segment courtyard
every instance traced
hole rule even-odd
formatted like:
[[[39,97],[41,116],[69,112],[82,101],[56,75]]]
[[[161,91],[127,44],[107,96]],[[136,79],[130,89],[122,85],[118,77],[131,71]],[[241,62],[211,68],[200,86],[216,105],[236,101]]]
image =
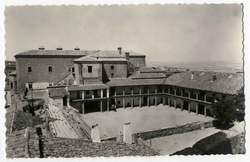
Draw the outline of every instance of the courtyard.
[[[143,107],[125,108],[127,109],[120,108],[116,111],[98,112],[81,115],[81,117],[90,127],[93,125],[98,124],[99,126],[100,135],[101,139],[107,138],[114,137],[121,132],[123,132],[123,127],[124,123],[129,122],[131,123],[131,129],[132,133],[137,133],[143,131],[155,130],[163,128],[172,127],[189,123],[201,121],[209,121],[213,119],[213,118],[198,114],[198,116],[194,113],[183,110],[173,108],[166,105],[164,106],[161,104],[157,106]]]

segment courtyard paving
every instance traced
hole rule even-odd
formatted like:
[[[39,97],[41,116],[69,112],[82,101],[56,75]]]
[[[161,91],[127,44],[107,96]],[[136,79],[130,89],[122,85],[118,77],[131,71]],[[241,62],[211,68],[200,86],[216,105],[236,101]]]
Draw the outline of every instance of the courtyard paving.
[[[123,132],[123,124],[127,122],[131,122],[131,129],[132,133],[137,133],[142,131],[151,130],[156,130],[161,128],[172,127],[178,125],[182,125],[188,123],[196,122],[201,121],[209,121],[214,118],[208,117],[203,116],[205,115],[196,114],[191,112],[191,113],[185,110],[181,111],[180,109],[176,109],[168,106],[164,106],[161,104],[156,107],[155,106],[145,107],[140,108],[138,107],[122,109],[124,108],[117,109],[117,111],[103,112],[98,112],[81,115],[82,119],[91,127],[93,125],[98,124],[100,133],[101,139],[111,137],[115,137],[119,132]]]

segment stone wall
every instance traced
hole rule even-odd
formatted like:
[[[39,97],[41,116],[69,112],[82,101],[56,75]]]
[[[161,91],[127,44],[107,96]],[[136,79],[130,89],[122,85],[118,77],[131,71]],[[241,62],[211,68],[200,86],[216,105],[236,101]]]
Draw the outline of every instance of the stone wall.
[[[25,83],[32,82],[30,83],[39,82],[52,82],[55,84],[61,80],[69,74],[68,70],[68,66],[69,67],[74,65],[73,60],[77,58],[73,56],[69,58],[40,58],[36,56],[34,57],[36,58],[16,58],[17,78],[17,91],[20,92],[24,91],[25,87]],[[48,68],[50,65],[52,68],[52,72],[48,72]],[[28,72],[28,67],[32,67],[32,72]]]

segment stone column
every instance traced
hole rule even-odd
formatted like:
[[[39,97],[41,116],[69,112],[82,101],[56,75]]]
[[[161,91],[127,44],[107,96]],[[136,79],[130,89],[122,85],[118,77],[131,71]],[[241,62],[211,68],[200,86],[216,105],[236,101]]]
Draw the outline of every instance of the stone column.
[[[125,94],[125,90],[123,90],[123,97]]]
[[[142,97],[139,97],[139,107],[142,107],[142,102],[141,104],[142,100]]]
[[[70,96],[68,94],[67,99],[67,105],[69,108],[70,104]]]
[[[107,89],[107,98],[109,98],[109,89]]]
[[[148,95],[147,100],[147,105],[149,108],[150,103],[150,99]]]
[[[188,90],[188,98],[190,98],[190,90]]]
[[[204,116],[207,117],[207,105],[204,105]]]
[[[85,103],[83,101],[82,106],[82,114],[85,114]]]
[[[191,110],[191,104],[189,100],[188,102],[188,110],[189,114]]]
[[[125,99],[123,97],[123,108],[125,108]]]
[[[157,88],[155,88],[155,94],[157,94]]]
[[[103,108],[102,107],[103,101],[101,99],[100,104],[100,112],[103,112]]]
[[[148,86],[147,92],[149,95],[149,88]]]
[[[131,88],[131,95],[133,95],[133,88]]]
[[[168,95],[168,106],[171,107],[170,101],[170,97]]]
[[[204,100],[206,103],[207,99],[206,92],[204,92]]]
[[[183,111],[183,106],[184,102],[185,101],[181,100],[181,111]]]
[[[103,89],[101,89],[101,98],[103,98]]]
[[[196,100],[198,100],[198,91],[196,89]]]
[[[134,101],[135,100],[131,99],[131,106],[133,109],[134,105]]]
[[[82,91],[82,98],[84,101],[85,96],[84,98],[85,92],[86,91]]]
[[[101,142],[100,139],[99,129],[98,124],[94,125],[93,124],[91,131],[91,136],[92,142],[97,143]]]
[[[107,111],[109,111],[109,99],[107,99]]]
[[[198,103],[196,103],[196,115],[198,115]]]
[[[131,127],[130,122],[128,123],[124,123],[123,132],[123,140],[125,143],[132,144],[132,138]]]
[[[166,102],[165,104],[166,100],[165,95],[163,97],[163,106],[165,106]]]
[[[155,106],[157,106],[157,97],[155,97]]]
[[[178,99],[174,98],[174,104],[175,110],[177,108],[176,104],[176,100]]]
[[[117,98],[115,98],[115,108],[117,108]]]
[[[141,91],[141,86],[139,89],[139,94],[141,95],[142,94]]]

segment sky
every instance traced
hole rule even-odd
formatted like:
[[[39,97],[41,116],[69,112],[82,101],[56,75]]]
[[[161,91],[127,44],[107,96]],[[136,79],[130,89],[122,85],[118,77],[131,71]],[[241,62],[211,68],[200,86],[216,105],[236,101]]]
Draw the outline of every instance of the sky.
[[[173,5],[155,5],[91,6],[15,6],[5,7],[5,39],[6,47],[5,52],[7,60],[13,60],[16,54],[43,46],[47,49],[55,49],[59,46],[66,50],[70,50],[79,47],[83,50],[116,50],[120,45],[124,51],[134,51],[139,53],[146,54],[146,62],[166,62],[215,61],[231,61],[242,62],[243,53],[242,50],[243,46],[242,21],[242,5],[236,4],[184,5]]]

